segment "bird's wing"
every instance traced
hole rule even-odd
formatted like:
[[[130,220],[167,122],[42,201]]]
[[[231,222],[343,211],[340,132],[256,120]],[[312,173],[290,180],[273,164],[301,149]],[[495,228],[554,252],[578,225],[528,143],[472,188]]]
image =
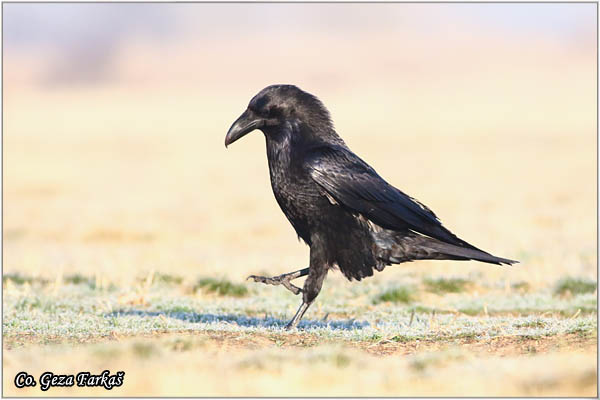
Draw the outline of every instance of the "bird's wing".
[[[308,170],[312,179],[339,203],[353,211],[361,214],[383,228],[395,230],[404,230],[408,229],[458,246],[476,249],[475,247],[460,239],[444,227],[434,213],[424,205],[389,184],[377,174],[375,170],[348,149],[341,146],[328,145],[312,149],[304,159],[304,165]]]

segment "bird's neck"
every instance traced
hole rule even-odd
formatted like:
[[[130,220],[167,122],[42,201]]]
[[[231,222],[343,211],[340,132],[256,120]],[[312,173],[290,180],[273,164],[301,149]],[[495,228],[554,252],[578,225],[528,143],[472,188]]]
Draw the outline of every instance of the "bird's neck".
[[[346,147],[344,141],[339,137],[331,126],[323,126],[319,130],[305,124],[292,122],[286,122],[284,126],[279,126],[263,131],[265,135],[268,159],[270,168],[288,168],[301,165],[304,154],[307,150],[316,146],[330,145],[334,145]]]
[[[291,163],[292,156],[291,151],[293,147],[290,135],[279,135],[275,137],[269,135],[265,135],[266,140],[267,156],[271,172],[275,168],[287,168]]]

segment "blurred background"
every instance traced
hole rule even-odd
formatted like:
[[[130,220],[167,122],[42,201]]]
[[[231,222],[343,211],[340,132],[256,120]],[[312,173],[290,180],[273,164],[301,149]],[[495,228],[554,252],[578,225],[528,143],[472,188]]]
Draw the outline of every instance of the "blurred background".
[[[423,262],[389,268],[373,279],[401,278],[403,273],[442,274],[479,273],[483,279],[545,286],[566,274],[596,278],[596,91],[597,85],[596,4],[9,4],[3,5],[4,274],[18,272],[51,278],[63,273],[101,274],[112,280],[128,281],[154,270],[187,276],[214,275],[241,282],[249,273],[278,274],[307,265],[308,253],[279,209],[270,190],[263,135],[257,131],[225,150],[224,135],[255,93],[271,83],[290,83],[318,96],[330,110],[337,130],[349,146],[390,182],[433,209],[449,229],[470,242],[497,255],[522,261],[518,266],[503,269],[475,263]]]

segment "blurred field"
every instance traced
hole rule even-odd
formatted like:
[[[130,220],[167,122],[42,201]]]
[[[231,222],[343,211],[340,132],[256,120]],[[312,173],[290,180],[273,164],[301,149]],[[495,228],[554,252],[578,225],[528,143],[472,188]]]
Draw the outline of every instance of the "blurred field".
[[[413,24],[343,34],[293,31],[213,35],[210,40],[192,30],[175,39],[154,41],[137,32],[116,46],[107,77],[91,82],[69,82],[56,78],[70,60],[48,46],[31,51],[5,46],[3,92],[3,273],[4,395],[151,395],[250,396],[352,395],[595,396],[597,371],[596,53],[594,37],[582,27],[572,38],[532,33],[512,36],[471,24],[456,15],[428,14],[417,7],[406,16],[432,27],[449,17],[456,26],[423,32]],[[270,188],[262,134],[255,132],[226,150],[222,142],[227,129],[257,91],[270,83],[294,83],[320,97],[330,110],[337,129],[349,146],[390,182],[433,209],[448,228],[480,248],[522,262],[508,269],[471,262],[418,262],[391,267],[361,283],[345,281],[337,271],[330,274],[318,302],[307,312],[304,329],[286,334],[280,326],[293,315],[299,299],[282,289],[243,282],[247,274],[277,274],[307,266],[308,252],[278,208]],[[66,372],[125,370],[125,386],[108,391],[87,389],[17,390],[11,382],[16,372],[25,369],[37,377],[43,370]],[[215,294],[196,286],[199,278],[217,278],[246,289],[239,297]],[[431,286],[432,279],[457,279],[467,282],[452,293]],[[383,301],[381,295],[400,290],[410,293],[406,302]],[[281,55],[267,64],[270,48],[277,48]],[[561,290],[566,278],[577,284]]]

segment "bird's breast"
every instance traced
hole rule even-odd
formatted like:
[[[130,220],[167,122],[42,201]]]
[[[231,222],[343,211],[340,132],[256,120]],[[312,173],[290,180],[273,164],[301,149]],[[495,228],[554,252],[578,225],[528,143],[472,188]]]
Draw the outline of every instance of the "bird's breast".
[[[269,167],[272,190],[279,206],[298,234],[304,241],[310,244],[310,236],[312,232],[315,218],[321,205],[322,199],[326,199],[319,193],[317,185],[312,181],[310,177],[284,160],[273,159],[269,159]]]

